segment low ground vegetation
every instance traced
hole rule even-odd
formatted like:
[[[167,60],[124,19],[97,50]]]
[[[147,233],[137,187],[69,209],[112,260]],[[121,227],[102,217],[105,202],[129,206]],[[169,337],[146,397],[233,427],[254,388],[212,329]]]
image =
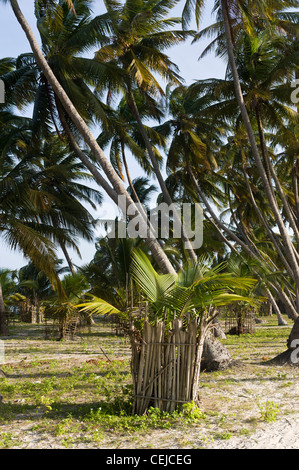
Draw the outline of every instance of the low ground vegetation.
[[[292,325],[276,327],[277,320],[273,317],[263,317],[263,323],[258,325],[255,333],[240,336],[228,335],[222,340],[236,361],[234,366],[224,371],[201,373],[200,407],[191,403],[171,414],[152,408],[143,416],[132,415],[132,382],[130,366],[130,342],[122,336],[117,336],[110,325],[99,320],[94,325],[82,328],[74,340],[44,340],[44,326],[18,323],[11,327],[11,335],[5,339],[5,364],[1,366],[6,376],[0,379],[0,392],[3,398],[0,407],[0,448],[207,448],[211,448],[219,442],[238,436],[249,436],[261,426],[299,411],[297,396],[298,376],[297,368],[276,366],[268,363],[269,359],[283,351]]]

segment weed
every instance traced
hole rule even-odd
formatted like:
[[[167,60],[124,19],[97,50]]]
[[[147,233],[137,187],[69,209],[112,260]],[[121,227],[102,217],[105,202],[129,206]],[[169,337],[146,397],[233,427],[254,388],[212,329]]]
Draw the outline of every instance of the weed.
[[[251,432],[249,429],[245,428],[241,428],[239,432],[240,435],[243,436],[248,436],[252,433]]]
[[[261,414],[261,419],[266,422],[274,422],[276,421],[276,417],[279,412],[278,406],[276,403],[267,400],[265,404],[263,405],[258,403],[258,407],[259,407]]]
[[[289,387],[293,385],[293,382],[289,381],[287,382],[286,382],[280,385],[280,388]]]
[[[206,414],[200,410],[200,409],[194,402],[190,402],[183,405],[183,411],[182,413],[186,423],[190,423],[200,421],[198,420],[206,419]]]
[[[4,433],[2,433],[0,437],[0,448],[9,448],[13,446],[17,446],[19,444],[13,434],[14,433],[6,432]]]
[[[222,432],[224,433],[216,433],[214,437],[217,439],[228,440],[232,437],[231,433],[227,432]]]

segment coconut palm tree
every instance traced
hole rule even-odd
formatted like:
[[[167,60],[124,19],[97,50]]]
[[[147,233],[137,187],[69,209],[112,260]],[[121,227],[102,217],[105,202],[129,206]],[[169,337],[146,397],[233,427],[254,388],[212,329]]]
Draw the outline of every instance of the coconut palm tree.
[[[60,102],[64,111],[78,131],[81,137],[89,147],[94,157],[100,165],[109,181],[107,181],[87,157],[85,153],[81,150],[74,136],[70,131],[64,119],[64,130],[67,134],[69,141],[81,160],[89,169],[96,179],[97,183],[101,185],[114,202],[117,202],[117,196],[124,196],[126,206],[135,208],[138,215],[138,210],[133,201],[125,189],[120,179],[97,142],[86,123],[70,99],[58,80],[42,52],[31,29],[22,12],[18,4],[17,0],[11,0],[10,3],[14,13],[18,21],[26,35],[37,63],[56,96],[56,101]],[[155,238],[149,237],[146,241],[157,261],[165,272],[170,272],[175,271]],[[142,223],[147,228],[147,223],[146,214],[140,213]],[[62,114],[59,119],[62,119]]]
[[[91,179],[91,175],[86,172],[85,168],[70,149],[63,144],[57,136],[48,133],[46,140],[41,135],[38,139],[32,129],[33,125],[32,120],[17,117],[10,113],[1,111],[0,115],[3,120],[3,133],[0,140],[0,150],[3,162],[1,183],[4,187],[15,178],[15,184],[22,184],[23,190],[27,192],[31,203],[32,215],[40,225],[48,226],[49,237],[62,248],[71,270],[74,269],[68,254],[66,246],[72,247],[79,253],[77,241],[78,236],[91,240],[94,221],[87,209],[87,204],[95,210],[97,204],[101,204],[101,194],[96,190],[86,185],[81,181]]]
[[[27,257],[31,259],[36,265],[42,267],[47,274],[50,280],[59,288],[59,279],[56,271],[55,264],[57,259],[55,244],[49,239],[49,234],[53,233],[53,228],[47,224],[39,222],[36,218],[41,214],[34,202],[34,191],[28,184],[28,175],[30,170],[24,161],[16,162],[11,156],[1,155],[0,160],[0,185],[1,189],[0,206],[0,232],[2,237],[13,250],[18,249]],[[5,315],[3,302],[0,297],[0,320],[1,327],[0,334],[7,334],[8,332],[3,319]]]
[[[59,335],[58,340],[64,340],[68,328],[75,317],[75,323],[77,324],[78,311],[77,304],[82,301],[84,295],[90,287],[86,279],[82,273],[76,272],[77,273],[65,275],[61,282],[63,290],[63,296],[53,290],[48,299],[43,302],[45,309],[45,314],[49,315],[55,319],[58,319],[59,327]]]
[[[119,103],[116,110],[108,109],[106,111],[107,118],[109,122],[109,126],[102,131],[97,140],[102,148],[105,149],[110,145],[110,158],[116,170],[124,181],[126,179],[130,187],[131,195],[136,202],[138,202],[138,196],[135,192],[131,177],[127,156],[128,152],[135,158],[139,165],[149,177],[154,173],[150,161],[145,156],[147,152],[146,148],[135,119],[124,97]],[[137,89],[134,94],[135,100],[137,101],[140,114],[143,118],[154,120],[159,119],[163,116],[163,112],[152,97],[148,95],[141,96]],[[152,140],[152,148],[158,162],[162,162],[162,157],[158,149],[159,146],[164,147],[165,143],[164,138],[152,127],[147,126],[146,129]],[[156,145],[153,145],[154,141]]]
[[[41,217],[44,222],[49,224],[55,228],[51,237],[61,248],[72,273],[75,269],[71,261],[68,251],[68,247],[75,249],[79,256],[78,237],[92,241],[95,221],[87,208],[91,207],[95,211],[102,201],[102,196],[100,192],[87,184],[93,179],[73,152],[69,152],[69,148],[64,146],[59,138],[54,136],[43,142],[37,142],[34,146],[27,149],[29,159],[25,157],[27,164],[31,165],[30,179],[28,183],[35,191],[36,202],[43,209]]]
[[[230,71],[233,79],[235,93],[242,119],[250,144],[255,163],[261,179],[263,183],[269,205],[273,214],[285,247],[286,254],[293,273],[297,302],[297,310],[299,305],[299,275],[298,254],[294,249],[293,243],[283,219],[277,199],[273,193],[271,185],[267,176],[267,172],[261,156],[244,97],[239,75],[235,53],[233,25],[237,23],[242,26],[252,33],[254,24],[254,19],[257,15],[268,22],[275,11],[280,11],[287,6],[284,2],[267,3],[256,2],[255,5],[241,1],[234,2],[226,0],[222,0],[216,3],[216,8],[222,20],[223,29],[225,33],[226,49]],[[185,21],[190,20],[190,10],[193,6],[194,2],[187,2],[185,10]],[[196,17],[199,21],[202,2],[196,2]]]
[[[93,201],[101,203],[101,196],[98,191],[84,185],[81,181],[91,176],[83,171],[84,167],[62,143],[59,138],[49,134],[46,140],[34,138],[32,131],[32,120],[16,116],[7,109],[0,112],[0,125],[3,130],[0,141],[0,166],[1,170],[0,183],[1,190],[0,207],[0,231],[2,236],[8,243],[12,249],[19,249],[41,269],[45,271],[51,281],[60,286],[55,264],[57,259],[56,246],[60,245],[68,260],[71,270],[73,267],[66,251],[68,246],[78,250],[77,241],[78,234],[90,240],[92,239],[93,219],[84,204],[90,203],[95,207]],[[3,325],[2,330],[7,332]]]
[[[108,303],[112,303],[120,309],[125,310],[128,305],[129,298],[131,298],[131,273],[130,269],[132,252],[135,247],[143,244],[142,240],[126,238],[127,239],[116,238],[112,239],[107,236],[98,240],[96,244],[96,252],[91,262],[86,265],[80,267],[80,271],[88,281],[91,287],[89,293],[103,299]]]
[[[165,55],[164,50],[186,40],[191,32],[179,30],[169,30],[170,26],[180,25],[181,21],[179,18],[170,18],[166,16],[176,4],[176,0],[165,2],[156,0],[136,2],[128,0],[123,5],[107,0],[106,5],[108,15],[111,20],[111,30],[109,38],[104,40],[102,46],[96,53],[96,60],[110,64],[117,64],[121,70],[125,72],[124,83],[127,101],[132,113],[136,120],[147,150],[153,170],[159,183],[165,202],[171,206],[173,202],[171,198],[154,151],[150,136],[146,130],[135,97],[134,91],[137,85],[139,93],[164,96],[164,92],[156,77],[157,73],[170,83],[179,84],[181,79],[178,73],[178,67]],[[175,209],[174,216],[177,222],[181,226],[182,236],[187,246],[187,250],[192,260],[196,263],[196,256],[190,243],[185,229]]]
[[[132,311],[125,312],[104,300],[95,297],[91,300],[78,305],[79,309],[90,311],[97,314],[109,314],[114,313],[126,318],[130,325],[130,336],[132,348],[132,372],[134,388],[134,399],[138,398],[141,390],[145,388],[147,392],[145,398],[151,398],[150,394],[154,393],[155,405],[162,409],[167,408],[165,401],[172,401],[168,393],[157,395],[164,400],[159,400],[155,394],[149,386],[155,379],[148,381],[139,373],[142,361],[148,361],[148,355],[137,354],[143,348],[142,343],[147,347],[148,343],[141,337],[151,327],[159,329],[159,337],[153,341],[159,345],[158,349],[161,355],[165,344],[170,341],[169,336],[173,330],[183,325],[187,328],[192,324],[195,329],[193,356],[187,373],[191,372],[192,378],[185,386],[188,390],[188,395],[193,401],[198,399],[199,374],[204,342],[209,325],[217,315],[216,308],[237,301],[251,301],[245,297],[235,294],[234,290],[238,288],[248,289],[254,285],[255,280],[247,278],[237,278],[223,271],[223,265],[215,267],[211,269],[206,259],[201,259],[196,266],[191,261],[177,274],[160,274],[153,267],[147,256],[142,251],[134,250],[131,269],[134,281],[141,290],[144,300],[149,303],[146,312],[146,318],[135,318]],[[180,370],[175,358],[169,359],[160,367],[161,357],[149,361],[149,367],[158,365],[158,372],[172,366],[176,370]],[[136,408],[136,400],[134,406],[134,412],[144,413],[144,406]],[[169,390],[168,375],[163,375],[167,383],[165,390]],[[142,388],[143,378],[145,382]],[[176,383],[175,379],[170,383]]]
[[[243,32],[243,43],[240,42],[237,57],[239,75],[244,93],[244,99],[255,129],[270,184],[276,196],[281,199],[282,215],[286,224],[288,220],[293,220],[294,233],[296,234],[295,220],[291,212],[283,186],[274,176],[275,154],[266,143],[273,141],[270,133],[265,134],[264,127],[278,134],[286,133],[285,129],[294,121],[294,112],[290,106],[290,97],[288,87],[284,82],[284,62],[286,53],[284,43],[279,36],[269,36],[269,29],[252,38]],[[255,166],[250,150],[243,150],[249,146],[238,128],[239,139],[236,135],[229,139],[225,149],[230,153],[233,164],[231,170],[226,169],[227,179],[231,181],[231,185],[226,188],[233,193],[234,204],[239,200],[239,209],[232,214],[234,221],[242,232],[241,239],[247,241],[256,252],[256,248],[245,234],[247,229],[243,222],[247,221],[250,225],[261,224],[266,231],[266,236],[279,255],[288,274],[293,278],[293,271],[286,258],[284,246],[281,239],[275,232],[276,220],[268,209],[267,196],[264,191],[264,187]],[[193,97],[193,105],[196,109],[196,89],[199,93],[199,101],[203,95],[211,104],[210,111],[219,114],[234,123],[239,120],[239,110],[234,96],[232,79],[228,73],[227,80],[218,80],[214,79],[198,82],[190,87],[190,97]],[[246,207],[249,211],[246,216],[245,211]],[[271,182],[275,180],[275,187]],[[236,223],[236,216],[240,221]],[[279,143],[276,137],[276,145]],[[243,213],[241,222],[241,212]]]

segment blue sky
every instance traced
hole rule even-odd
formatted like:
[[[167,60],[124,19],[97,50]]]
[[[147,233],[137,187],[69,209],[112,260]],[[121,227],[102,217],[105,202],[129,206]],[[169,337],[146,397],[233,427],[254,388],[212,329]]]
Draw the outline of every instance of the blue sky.
[[[194,80],[210,78],[212,77],[223,78],[225,71],[225,63],[211,54],[198,62],[198,58],[208,42],[203,40],[193,45],[189,42],[176,47],[168,52],[171,58],[180,68],[181,75],[185,80],[187,84],[191,84]],[[25,35],[14,16],[9,3],[6,4],[0,3],[0,57],[16,57],[20,54],[31,51]],[[20,253],[12,251],[6,243],[0,238],[0,267],[12,269],[16,269],[27,263]],[[38,38],[34,13],[34,0],[19,0],[19,4],[26,18],[37,37]],[[94,253],[94,245],[81,242],[80,247],[82,257],[81,261],[74,252],[70,253],[74,263],[82,264],[90,261]],[[212,23],[211,12],[214,1],[207,0],[200,28],[203,28]],[[103,12],[103,4],[102,0],[94,0],[93,5],[94,14],[99,14]],[[131,168],[132,176],[135,177],[139,175],[139,168],[131,161]],[[173,12],[173,16],[180,16],[183,1]]]

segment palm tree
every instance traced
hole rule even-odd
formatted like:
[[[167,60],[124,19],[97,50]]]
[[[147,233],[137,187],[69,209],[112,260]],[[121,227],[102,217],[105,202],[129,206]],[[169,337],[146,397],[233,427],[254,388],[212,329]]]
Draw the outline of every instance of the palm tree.
[[[47,274],[50,280],[59,288],[59,279],[56,271],[55,264],[57,259],[56,254],[56,247],[49,237],[49,233],[53,233],[53,228],[46,224],[41,223],[36,219],[40,213],[34,203],[33,191],[28,184],[26,176],[30,170],[26,166],[25,162],[16,163],[13,159],[2,155],[0,159],[0,172],[1,176],[0,181],[1,192],[0,205],[0,232],[4,240],[8,243],[11,248],[20,250],[25,256],[29,258],[38,266],[42,267]],[[0,289],[0,323],[1,327],[0,332],[1,335],[8,333],[4,320],[5,314],[2,293]]]
[[[266,8],[263,8],[260,2],[257,3],[255,8],[251,5],[252,9],[251,12],[245,2],[230,2],[226,0],[220,0],[216,5],[225,32],[226,48],[230,71],[232,75],[236,97],[241,114],[243,123],[247,133],[255,163],[264,186],[268,201],[273,214],[285,247],[287,258],[293,272],[297,302],[297,311],[299,304],[299,275],[298,254],[294,249],[292,241],[282,217],[277,199],[273,193],[267,174],[257,143],[244,98],[238,70],[235,52],[233,31],[232,27],[235,21],[240,24],[244,24],[248,30],[252,30],[254,15],[250,15],[253,11],[265,20],[269,19],[275,10],[281,11],[281,9],[286,7],[286,3],[275,2],[275,4],[266,4]],[[190,8],[194,5],[187,1],[185,15],[185,20],[190,19]],[[197,7],[197,13],[200,11],[201,2],[195,2]],[[199,15],[197,14],[197,20],[199,20]]]
[[[85,168],[72,152],[61,141],[57,136],[49,133],[46,140],[41,136],[37,139],[32,129],[32,120],[20,118],[9,113],[0,112],[3,117],[3,135],[0,141],[0,150],[3,163],[1,185],[8,190],[8,185],[16,178],[15,184],[22,186],[31,204],[32,218],[39,222],[40,227],[48,230],[48,235],[55,243],[60,245],[67,259],[70,269],[74,270],[67,251],[67,246],[74,248],[80,254],[76,241],[78,236],[91,240],[92,238],[94,221],[86,207],[88,203],[94,210],[97,204],[101,203],[101,195],[98,191],[87,186],[81,181],[91,179],[91,175],[85,172]],[[2,202],[4,212],[4,201]]]
[[[7,314],[9,310],[9,298],[15,297],[16,289],[16,284],[14,281],[14,273],[8,269],[2,268],[0,271],[0,335],[7,336],[9,331],[8,330],[8,321]]]
[[[78,250],[76,240],[78,234],[88,239],[92,238],[93,219],[81,202],[86,203],[101,202],[101,195],[96,191],[81,183],[80,180],[90,178],[83,167],[62,143],[59,138],[48,133],[47,140],[39,139],[32,133],[32,120],[14,115],[9,109],[13,98],[8,94],[8,100],[2,108],[0,114],[1,137],[0,142],[0,185],[1,189],[0,208],[0,233],[13,249],[19,249],[39,267],[46,272],[50,280],[60,287],[60,281],[57,274],[55,264],[57,260],[56,247],[59,243],[68,258],[67,245]],[[5,325],[3,301],[1,304],[2,323],[1,334],[7,334],[8,330]]]
[[[263,123],[266,129],[274,129],[274,132],[285,133],[286,126],[291,125],[293,118],[288,87],[284,82],[284,69],[285,51],[280,37],[269,37],[269,30],[265,30],[257,36],[253,38],[243,33],[243,43],[240,42],[237,57],[239,74],[244,92],[244,98],[257,134],[269,181],[272,187],[281,199],[283,210],[283,217],[290,221],[293,217],[282,186],[274,174],[274,164],[276,157],[273,151],[268,148],[266,140],[271,141],[271,134],[265,134]],[[280,237],[275,234],[275,219],[268,209],[267,198],[261,181],[242,131],[239,128],[229,140],[225,148],[233,165],[230,171],[226,168],[227,180],[231,182],[227,187],[229,192],[233,193],[234,203],[230,199],[230,204],[235,204],[239,199],[239,209],[231,210],[232,216],[236,225],[241,232],[241,238],[258,253],[257,246],[252,243],[253,228],[255,224],[262,224],[271,243],[279,255],[288,274],[293,278],[293,272],[285,256],[285,250]],[[195,109],[202,96],[209,102],[211,112],[230,120],[232,124],[239,119],[239,112],[233,91],[233,83],[229,74],[226,81],[213,79],[198,82],[190,87],[190,95],[193,99]],[[251,242],[248,237],[248,223],[251,227]],[[276,182],[274,188],[272,184],[272,175]],[[276,146],[280,139],[276,138]],[[281,139],[279,145],[284,145]],[[271,259],[277,258],[272,254]],[[245,209],[249,210],[246,216]]]
[[[115,238],[112,239],[107,236],[98,240],[96,244],[96,252],[92,260],[89,264],[80,267],[80,271],[85,277],[91,286],[89,293],[104,300],[109,303],[113,303],[118,309],[123,310],[127,308],[129,299],[131,296],[131,258],[133,250],[138,246],[143,245],[142,240],[126,238],[127,239]],[[135,301],[130,299],[130,303]]]
[[[22,267],[14,273],[14,281],[16,285],[16,291],[21,298],[18,301],[17,305],[19,314],[23,321],[35,322],[39,323],[42,317],[42,303],[49,295],[53,289],[50,281],[46,274],[31,262],[28,263],[28,264]],[[58,262],[56,268],[58,273],[60,271]]]
[[[31,167],[30,179],[28,183],[35,191],[36,202],[44,209],[41,216],[42,220],[54,227],[52,238],[61,248],[71,271],[75,271],[68,252],[68,247],[75,249],[80,256],[78,237],[91,241],[93,239],[94,219],[87,208],[89,206],[95,210],[102,201],[101,193],[87,184],[92,178],[80,161],[78,162],[76,155],[63,145],[58,137],[52,137],[43,142],[38,142],[34,147],[27,150],[29,155],[38,155],[33,160],[29,158],[28,163]],[[84,185],[83,181],[88,181]]]
[[[121,178],[129,184],[131,196],[135,202],[140,202],[134,188],[131,177],[127,157],[128,152],[135,158],[140,166],[149,177],[153,172],[151,164],[145,156],[147,152],[141,135],[135,119],[124,97],[118,105],[116,110],[110,109],[106,109],[106,115],[110,125],[102,131],[97,140],[101,147],[105,149],[110,145],[110,158],[113,165]],[[159,108],[155,100],[148,95],[142,96],[135,91],[135,99],[138,103],[139,112],[141,116],[147,119],[160,119],[163,113]],[[157,160],[162,161],[162,157],[159,153],[157,146],[165,146],[164,138],[151,127],[147,127],[146,129],[152,140],[152,148],[155,153]],[[153,147],[154,140],[156,143],[157,147]]]
[[[269,298],[277,314],[279,325],[286,324],[280,313],[278,306],[270,290],[271,284],[276,282],[277,275],[275,275],[278,263],[272,249],[267,249],[266,242],[256,238],[256,227],[259,220],[252,206],[249,194],[244,186],[244,177],[242,169],[238,168],[236,164],[238,154],[244,152],[245,141],[238,142],[236,136],[230,138],[225,146],[221,139],[221,126],[217,127],[217,120],[223,121],[223,108],[227,110],[225,114],[229,119],[231,116],[227,112],[231,106],[230,102],[222,104],[215,100],[219,93],[219,81],[222,88],[227,89],[227,82],[216,80],[207,80],[196,84],[185,90],[180,87],[174,90],[170,98],[171,120],[163,124],[160,128],[169,135],[171,126],[174,130],[168,153],[169,186],[174,190],[178,187],[182,188],[179,197],[186,196],[186,191],[196,199],[188,180],[189,176],[200,183],[201,191],[198,195],[205,194],[220,208],[229,201],[228,213],[232,214],[232,220],[230,225],[236,224],[235,241],[240,239],[251,247],[259,254],[261,249],[264,256],[267,251],[267,259],[275,260],[276,265],[272,268],[261,265],[261,260],[254,258],[251,262],[255,266],[259,266],[261,273],[267,272],[269,277],[267,284],[264,288],[265,293]],[[210,226],[214,237],[218,236],[237,257],[244,262],[244,254],[238,252],[221,233],[218,228],[206,214],[206,226]],[[226,174],[225,179],[218,178],[217,186],[213,186],[212,182],[208,176],[211,169],[211,164],[208,159],[209,155],[219,166],[219,174]],[[210,237],[205,229],[205,245],[202,249],[208,248],[209,253],[217,249],[209,244]],[[224,150],[226,156],[231,156],[233,164],[231,169],[221,152]],[[217,102],[214,108],[220,108],[219,117],[216,110],[211,112],[213,100]],[[202,93],[196,96],[194,90],[202,89]],[[262,197],[263,191],[260,187],[260,201],[265,202]],[[239,205],[237,209],[232,207],[237,201]],[[268,211],[268,205],[264,203],[264,211]],[[232,191],[234,200],[232,204],[230,191]],[[212,81],[215,85],[210,92],[208,88],[212,86]],[[226,194],[221,193],[220,186],[225,190]],[[264,280],[264,276],[259,273],[258,277]],[[181,160],[183,168],[178,167]],[[214,153],[210,155],[213,148]],[[222,216],[226,215],[224,210]],[[207,142],[206,147],[203,142]],[[284,280],[280,278],[280,283]]]
[[[281,214],[276,197],[273,193],[271,186],[267,177],[267,173],[262,161],[259,151],[242,92],[235,53],[233,45],[233,26],[236,22],[240,25],[245,24],[250,27],[250,15],[245,13],[241,2],[237,5],[235,5],[234,20],[230,16],[231,11],[228,7],[228,3],[225,0],[221,2],[221,8],[219,8],[219,17],[222,21],[221,23],[225,31],[226,45],[226,49],[229,59],[229,65],[233,80],[238,105],[241,111],[242,120],[244,124],[249,139],[255,162],[265,190],[268,202],[275,218],[275,221],[278,226],[285,248],[287,256],[295,281],[295,289],[297,297],[297,305],[298,303],[298,255],[294,249],[292,241],[288,233]],[[269,13],[269,10],[263,15],[264,20]],[[221,38],[219,35],[217,41],[221,45]],[[276,9],[279,9],[278,5],[275,5]],[[260,10],[259,17],[262,16]],[[239,20],[243,18],[243,23]],[[223,52],[223,48],[218,49]],[[220,3],[215,6],[219,7]]]
[[[201,182],[204,191],[217,207],[224,200],[220,187],[220,178],[217,174],[218,167],[217,156],[218,150],[222,143],[223,137],[228,129],[222,119],[211,113],[203,98],[200,104],[197,100],[196,107],[190,97],[190,88],[180,86],[170,91],[168,98],[168,106],[167,111],[170,118],[161,125],[156,127],[156,130],[166,136],[168,140],[166,170],[168,174],[168,186],[174,190],[178,190],[179,185],[182,189],[178,197],[183,198],[188,192],[192,201],[192,190],[194,190],[190,184],[190,174]]]
[[[94,166],[92,163],[80,149],[72,133],[64,126],[66,132],[69,140],[82,162],[89,168],[96,180],[113,200],[117,203],[117,196],[120,195],[124,196],[127,206],[135,207],[138,214],[137,208],[124,187],[120,179],[98,144],[83,118],[82,118],[74,105],[61,85],[47,61],[40,48],[33,33],[18,4],[17,0],[11,0],[10,2],[14,13],[17,19],[25,33],[32,49],[36,61],[56,96],[56,100],[60,102],[66,114],[77,129],[85,143],[89,146],[94,157],[99,163],[109,181],[109,183]],[[173,272],[174,270],[171,264],[163,252],[158,242],[154,238],[148,237],[146,241],[157,261],[165,272]],[[146,215],[142,213],[141,217],[145,226],[147,226]]]
[[[56,292],[52,292],[44,303],[45,311],[45,315],[50,315],[54,318],[57,318],[59,323],[59,340],[64,340],[67,330],[74,318],[77,325],[78,310],[76,305],[81,302],[85,292],[89,289],[89,285],[83,274],[79,272],[75,272],[77,273],[65,275],[61,282],[63,290],[63,296]]]
[[[210,268],[208,259],[204,258],[199,260],[196,266],[190,261],[183,269],[176,274],[160,274],[153,267],[147,256],[141,250],[134,250],[131,269],[134,281],[141,290],[143,297],[148,303],[148,308],[146,312],[146,321],[135,320],[131,314],[122,310],[102,299],[95,297],[90,301],[79,304],[77,308],[97,314],[111,313],[120,315],[133,323],[131,332],[132,348],[132,370],[135,398],[138,398],[138,391],[141,385],[141,377],[138,371],[140,365],[139,361],[140,357],[137,353],[142,343],[136,343],[136,338],[140,337],[149,324],[161,327],[160,338],[161,346],[167,342],[167,336],[174,327],[176,320],[187,326],[196,320],[196,343],[195,352],[192,362],[192,380],[189,384],[191,391],[190,395],[194,401],[198,399],[198,393],[199,373],[204,341],[210,324],[217,316],[216,309],[221,306],[240,301],[254,303],[252,299],[233,293],[237,289],[249,290],[256,283],[254,279],[245,277],[239,278],[225,272],[223,264]],[[158,406],[165,410],[165,402],[157,399]],[[172,364],[166,361],[165,369]],[[144,412],[143,407],[136,412]],[[171,400],[167,393],[169,403]]]
[[[132,296],[131,285],[131,259],[133,250],[140,246],[144,252],[148,251],[146,246],[141,238],[113,238],[109,238],[109,231],[107,228],[107,234],[96,241],[95,247],[96,251],[94,256],[90,263],[79,268],[80,272],[84,274],[91,287],[90,292],[95,295],[104,299],[109,302],[114,302],[120,309],[128,307],[128,299]],[[155,186],[150,184],[149,179],[140,177],[133,180],[132,184],[134,191],[129,186],[128,191],[134,197],[135,193],[139,202],[148,210],[147,204],[150,202],[152,194],[156,191]],[[130,303],[135,302],[138,298],[133,291],[134,299],[130,298]],[[167,248],[164,244],[163,249],[167,251]],[[170,254],[169,258],[173,261]],[[155,264],[154,260],[151,261]]]

